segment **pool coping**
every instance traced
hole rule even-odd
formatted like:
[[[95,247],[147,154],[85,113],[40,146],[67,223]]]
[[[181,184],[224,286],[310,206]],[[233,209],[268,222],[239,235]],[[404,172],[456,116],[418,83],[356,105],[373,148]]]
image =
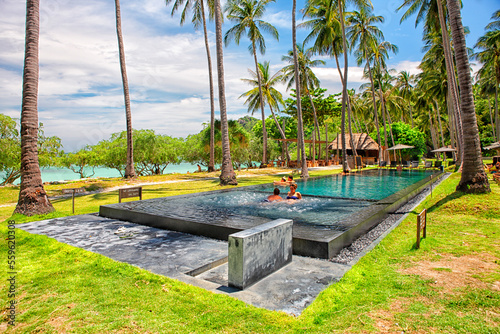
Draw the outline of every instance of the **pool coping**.
[[[329,259],[339,253],[341,249],[349,245],[358,237],[368,231],[412,198],[442,177],[444,173],[436,170],[436,174],[432,174],[416,183],[348,216],[344,219],[355,220],[355,224],[345,232],[341,232],[317,225],[293,225],[293,254],[303,256],[325,259]],[[125,203],[100,206],[99,215],[105,217],[123,220],[152,227],[187,233],[227,241],[230,234],[242,231],[272,220],[268,218],[252,216],[243,216],[249,219],[235,226],[210,224],[209,222],[195,221],[131,210],[123,207]],[[165,199],[175,199],[234,191],[236,189],[225,189],[205,192],[165,197]],[[237,188],[240,190],[256,186],[252,185]],[[330,176],[313,177],[308,179],[324,178]],[[157,198],[143,201],[159,200]]]

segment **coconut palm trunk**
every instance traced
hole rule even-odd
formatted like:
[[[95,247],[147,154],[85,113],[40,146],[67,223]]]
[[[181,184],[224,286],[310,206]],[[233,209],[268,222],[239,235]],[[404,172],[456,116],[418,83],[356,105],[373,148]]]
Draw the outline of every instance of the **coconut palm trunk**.
[[[210,123],[210,150],[209,157],[208,172],[213,172],[215,169],[215,139],[214,141],[215,131],[214,127],[215,119],[215,114],[214,89],[213,80],[212,65],[210,49],[208,38],[208,34],[206,24],[206,20],[204,6],[204,0],[200,2],[202,17],[202,21],[204,33],[205,46],[206,50],[207,58],[209,79],[210,101],[211,112]]]
[[[367,64],[370,82],[371,84],[372,98],[374,117],[376,130],[377,132],[377,138],[379,146],[379,161],[383,160],[382,155],[382,146],[378,116],[377,103],[376,105],[375,92],[373,76],[370,66],[369,60],[367,56],[366,58]]]
[[[115,0],[116,26],[118,42],[119,52],[120,66],[123,86],[126,115],[127,151],[126,161],[126,165],[124,177],[127,178],[131,178],[136,177],[134,166],[133,151],[133,136],[131,112],[129,90],[126,68],[125,60],[125,56],[122,33],[121,24],[121,20],[120,5],[119,0]]]
[[[226,109],[225,88],[224,75],[223,56],[222,33],[222,17],[221,13],[220,0],[215,0],[214,4],[215,8],[216,41],[217,59],[218,84],[219,90],[219,101],[220,107],[221,127],[222,149],[222,162],[220,180],[220,185],[237,185],[236,176],[233,168],[230,151],[229,138],[227,114]]]
[[[458,150],[459,164],[463,158],[463,148],[462,150],[463,142],[463,127],[461,118],[461,114],[458,96],[458,90],[453,63],[451,48],[449,39],[448,30],[444,16],[443,5],[440,0],[437,3],[438,13],[442,36],[443,45],[445,62],[448,83],[448,87],[450,94],[457,133],[458,145]]]
[[[347,98],[347,91],[348,69],[348,51],[347,47],[346,38],[344,16],[344,1],[338,1],[339,11],[339,16],[341,25],[342,35],[342,39],[344,55],[344,76],[342,82],[343,87],[342,94],[341,130],[342,144],[342,160],[343,172],[345,173],[349,171],[349,167],[347,164],[347,156],[345,134],[345,125]]]
[[[27,0],[25,47],[25,53],[23,79],[23,86],[21,120],[21,181],[18,202],[14,212],[30,216],[38,214],[45,214],[54,211],[54,209],[48,198],[43,186],[38,159],[38,149],[37,145],[38,137],[38,112],[37,108],[38,90],[39,62],[38,56],[39,40],[39,0]]]
[[[263,142],[263,152],[262,163],[263,165],[267,165],[267,132],[266,130],[265,119],[264,102],[262,90],[262,82],[261,78],[260,71],[258,64],[256,49],[255,41],[253,40],[252,39],[252,43],[253,55],[254,59],[256,68],[256,73],[258,82],[259,96],[260,100],[261,116],[262,120]]]
[[[296,37],[296,0],[293,0],[292,11],[292,33],[293,55],[295,71],[295,81],[296,91],[297,107],[298,129],[298,147],[300,152],[301,158],[301,174],[302,178],[308,178],[309,176],[306,157],[305,146],[304,134],[301,103],[300,84],[300,80],[297,78],[300,78],[297,52]]]
[[[470,69],[459,3],[458,0],[447,0],[450,20],[450,24],[454,46],[456,63],[460,89],[460,108],[462,116],[463,130],[463,158],[461,179],[457,187],[457,191],[462,191],[470,193],[480,193],[491,192],[487,176],[484,170],[482,159],[480,143],[473,97]]]

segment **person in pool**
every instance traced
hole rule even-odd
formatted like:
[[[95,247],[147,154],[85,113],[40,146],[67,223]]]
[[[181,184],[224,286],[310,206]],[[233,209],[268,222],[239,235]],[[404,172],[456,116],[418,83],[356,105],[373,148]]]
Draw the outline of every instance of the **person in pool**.
[[[268,202],[278,201],[282,201],[283,199],[280,195],[280,190],[278,188],[274,188],[273,195],[268,196],[267,199]]]
[[[291,184],[290,186],[290,190],[287,195],[287,199],[297,200],[302,198],[301,194],[298,192],[296,192],[297,186],[297,184]]]

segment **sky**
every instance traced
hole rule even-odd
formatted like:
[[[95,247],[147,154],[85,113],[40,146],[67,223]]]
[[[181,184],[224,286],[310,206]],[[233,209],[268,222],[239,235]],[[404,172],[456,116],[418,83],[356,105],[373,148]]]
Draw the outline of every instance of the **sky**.
[[[41,18],[39,59],[40,65],[38,111],[46,136],[59,136],[66,152],[74,151],[108,138],[111,134],[125,130],[125,112],[116,33],[114,0],[41,0],[40,11]],[[177,137],[198,133],[210,119],[210,105],[207,63],[203,32],[194,30],[189,19],[181,28],[179,14],[171,15],[171,6],[166,6],[164,0],[120,0],[122,25],[128,79],[131,99],[132,123],[134,129],[153,129],[156,133]],[[21,110],[26,2],[18,0],[0,0],[0,113],[19,119]],[[417,73],[417,67],[422,57],[422,25],[415,27],[415,17],[399,24],[403,11],[395,12],[404,0],[372,0],[375,15],[382,15],[386,19],[380,26],[386,40],[398,46],[399,52],[387,61],[389,68]],[[233,42],[224,49],[224,62],[228,119],[237,119],[249,114],[240,95],[252,88],[240,79],[250,77],[248,69],[255,69],[252,55],[248,51],[249,41],[243,38],[238,46]],[[263,20],[275,26],[279,32],[279,42],[265,34],[266,50],[264,55],[258,54],[259,62],[270,61],[272,73],[287,65],[280,59],[292,48],[291,25],[292,0],[278,0],[268,6]],[[462,12],[463,24],[469,27],[470,33],[466,38],[467,46],[472,47],[483,33],[494,11],[500,9],[500,0],[464,0]],[[321,57],[327,64],[313,69],[327,95],[342,91],[334,60]],[[365,81],[362,77],[362,70],[351,57],[349,63],[348,87],[356,89]],[[208,25],[214,75],[216,76],[214,23],[209,21]],[[304,0],[297,0],[297,20],[301,23]],[[309,32],[304,29],[298,29],[297,41],[302,42]],[[223,34],[234,24],[226,20],[223,26]],[[286,98],[289,94],[282,85],[280,90]],[[218,100],[216,100],[216,118],[219,118]]]

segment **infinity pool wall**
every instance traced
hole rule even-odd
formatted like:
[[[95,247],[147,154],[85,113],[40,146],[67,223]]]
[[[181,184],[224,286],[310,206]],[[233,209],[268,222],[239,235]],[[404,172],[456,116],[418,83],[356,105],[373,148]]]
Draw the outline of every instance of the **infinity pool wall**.
[[[227,240],[229,235],[279,218],[293,219],[293,254],[322,258],[332,258],[343,248],[351,244],[356,238],[365,233],[402,205],[438,179],[439,173],[425,177],[425,178],[395,193],[380,200],[368,199],[339,198],[323,196],[313,196],[305,195],[302,201],[293,201],[266,203],[262,201],[274,186],[268,185],[242,187],[229,190],[216,191],[107,205],[100,207],[100,216],[123,220],[145,225],[223,240]],[[307,183],[323,182],[324,177],[310,179]],[[356,176],[346,176],[351,179]],[[303,184],[299,181],[299,188]]]

